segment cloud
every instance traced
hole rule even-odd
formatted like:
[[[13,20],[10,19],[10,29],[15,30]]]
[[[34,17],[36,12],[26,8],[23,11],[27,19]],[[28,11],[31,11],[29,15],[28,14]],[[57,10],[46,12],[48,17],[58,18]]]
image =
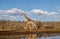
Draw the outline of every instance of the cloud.
[[[60,12],[60,8],[58,11]]]
[[[15,13],[24,13],[26,12],[20,9],[14,8],[11,9],[7,10],[0,10],[0,14],[7,14],[12,13],[10,14]]]
[[[18,17],[19,16],[7,15],[4,15],[0,16],[0,17],[5,18],[13,18],[13,19]]]
[[[46,16],[55,14],[55,12],[52,12],[44,11],[40,9],[34,9],[30,12],[41,15],[46,15]]]
[[[41,17],[42,16],[42,17],[48,16],[48,17],[52,17],[53,18],[54,17],[54,18],[60,18],[60,16],[57,16],[60,15],[58,12],[48,12],[48,11],[45,11],[40,9],[34,9],[30,11],[23,11],[22,9],[18,9],[18,8],[12,8],[12,9],[8,9],[8,10],[0,10],[0,19],[9,19],[10,20],[11,19],[11,20],[16,20],[16,19],[18,20],[18,19],[23,18],[21,17],[21,13],[25,13],[27,16],[31,17],[32,19],[37,20],[36,18],[34,18],[34,17],[39,17],[39,16]],[[38,14],[36,15],[36,14]],[[38,15],[40,15],[38,16]],[[35,16],[33,17],[33,16]],[[60,11],[60,10],[59,11]],[[35,15],[34,14],[35,14]],[[39,19],[39,18],[38,19]]]
[[[10,8],[12,9],[4,10],[0,10],[0,19],[9,20],[18,20],[22,18],[21,16],[21,13],[25,13],[26,12],[21,9],[15,8]],[[22,20],[23,20],[24,19],[22,19]]]
[[[53,15],[52,17],[56,18],[60,18],[60,16],[58,15]]]
[[[18,9],[18,8],[13,8],[8,10],[0,10],[0,14],[20,14],[20,13],[27,13],[28,14],[27,12],[28,12],[28,11],[26,12],[21,9]],[[48,16],[48,15],[52,15],[55,14],[55,12],[48,12],[48,11],[44,11],[40,9],[33,9],[33,10],[31,10],[32,13],[34,13],[34,14],[45,15]],[[31,14],[31,13],[28,13]],[[29,11],[30,12],[30,11]]]

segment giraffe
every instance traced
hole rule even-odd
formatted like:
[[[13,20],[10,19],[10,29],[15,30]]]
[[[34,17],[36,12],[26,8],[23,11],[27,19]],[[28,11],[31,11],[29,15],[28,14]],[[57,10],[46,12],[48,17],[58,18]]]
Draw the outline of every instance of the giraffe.
[[[26,30],[37,30],[37,27],[35,23],[34,24],[34,20],[31,20],[28,16],[27,17],[25,13],[23,13],[21,14],[25,17],[26,21],[26,27],[23,28]]]
[[[25,17],[26,21],[26,27],[25,25],[24,29],[30,31],[31,30],[35,30],[36,32],[37,28],[37,27],[34,21],[35,20],[32,20],[27,16],[23,13],[21,14]],[[36,35],[37,34],[29,34],[25,37],[27,37],[27,39],[35,39]]]

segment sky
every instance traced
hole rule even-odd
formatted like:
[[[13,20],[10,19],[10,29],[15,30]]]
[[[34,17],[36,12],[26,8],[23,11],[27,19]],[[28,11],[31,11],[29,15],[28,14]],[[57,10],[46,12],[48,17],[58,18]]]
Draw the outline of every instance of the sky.
[[[16,21],[21,20],[22,21],[26,19],[21,15],[21,13],[25,13],[30,19],[40,21],[60,21],[60,0],[0,0],[0,20],[9,20]]]

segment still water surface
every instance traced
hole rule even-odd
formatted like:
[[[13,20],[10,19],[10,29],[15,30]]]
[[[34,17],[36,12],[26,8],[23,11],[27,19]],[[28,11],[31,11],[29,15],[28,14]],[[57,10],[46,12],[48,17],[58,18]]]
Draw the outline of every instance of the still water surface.
[[[53,36],[49,37],[41,37],[35,39],[60,39],[60,36]],[[7,36],[5,38],[5,36],[1,38],[0,39],[27,39],[25,38],[21,38],[18,36],[16,37],[12,36],[12,38],[11,38]]]
[[[60,36],[55,36],[51,37],[45,37],[35,38],[38,39],[60,39]]]

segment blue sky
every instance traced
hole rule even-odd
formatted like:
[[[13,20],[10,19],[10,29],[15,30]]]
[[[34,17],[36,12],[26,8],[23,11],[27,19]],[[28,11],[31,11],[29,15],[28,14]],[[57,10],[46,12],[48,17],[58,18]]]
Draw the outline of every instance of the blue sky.
[[[19,14],[23,12],[32,19],[34,20],[45,21],[60,21],[60,0],[0,0],[0,20],[3,20],[1,19],[6,20],[24,20],[24,17],[23,17]]]

